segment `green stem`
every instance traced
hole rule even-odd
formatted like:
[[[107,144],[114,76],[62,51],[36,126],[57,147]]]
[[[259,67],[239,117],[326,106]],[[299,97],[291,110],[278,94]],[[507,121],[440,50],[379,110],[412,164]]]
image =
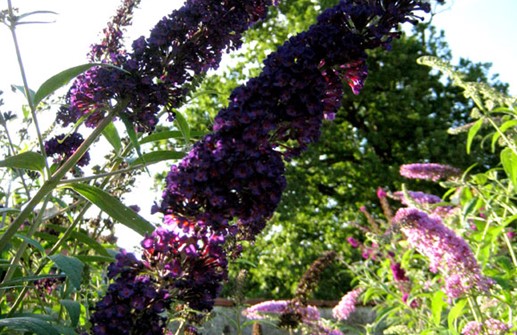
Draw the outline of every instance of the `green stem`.
[[[483,324],[483,320],[481,311],[477,303],[473,297],[472,296],[468,296],[467,299],[470,306],[472,312],[476,321],[477,322]]]
[[[16,33],[16,23],[17,19],[14,12],[11,0],[8,0],[8,7],[9,15],[11,23],[9,26],[14,45],[18,63],[20,68],[20,72],[26,97],[31,113],[38,139],[38,141],[41,153],[46,157],[45,148],[38,121],[36,113],[36,107],[33,102],[24,67],[23,63],[20,49]],[[48,176],[50,174],[50,170],[48,164],[45,159],[45,168]]]
[[[100,174],[84,177],[72,179],[68,179],[60,181],[59,184],[70,184],[88,181],[120,174],[137,170],[146,166],[145,164],[139,164],[132,167],[127,168]]]
[[[17,151],[16,151],[12,140],[7,126],[6,120],[0,115],[0,117],[2,120],[2,125],[5,131],[9,146],[8,147],[8,153],[11,155],[16,155]],[[28,187],[25,180],[23,171],[20,169],[15,169],[13,170],[17,173],[20,178],[27,195],[27,199],[31,197],[29,188]]]
[[[23,241],[19,247],[13,259],[12,259],[8,269],[1,283],[7,283],[12,277],[28,245],[27,241]],[[47,204],[49,200],[49,196],[47,195],[44,200],[41,208],[39,212],[37,217],[32,224],[26,236],[29,238],[37,231],[42,220]]]
[[[106,116],[98,125],[87,139],[83,142],[72,156],[67,160],[63,164],[41,187],[34,196],[19,214],[0,238],[0,250],[4,250],[11,239],[18,230],[25,220],[29,217],[33,210],[47,194],[51,193],[70,169],[74,167],[95,140],[100,136],[102,132],[109,124],[115,115],[121,111],[127,106],[127,102],[121,102],[112,110]]]

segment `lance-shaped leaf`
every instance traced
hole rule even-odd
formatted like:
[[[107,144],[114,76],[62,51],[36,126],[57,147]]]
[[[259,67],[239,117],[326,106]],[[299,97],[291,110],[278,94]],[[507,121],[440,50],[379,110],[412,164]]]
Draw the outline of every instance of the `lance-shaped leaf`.
[[[35,92],[33,100],[33,105],[36,106],[44,99],[57,90],[62,87],[69,83],[72,79],[84,72],[95,66],[105,66],[112,67],[121,71],[125,71],[121,69],[112,65],[107,64],[95,63],[90,63],[73,67],[65,70],[53,76],[44,82],[36,92]]]
[[[0,167],[18,168],[37,171],[42,171],[45,165],[45,161],[44,157],[40,154],[35,152],[28,151],[14,156],[7,157],[3,160],[0,161]]]
[[[154,230],[154,226],[135,212],[126,206],[119,200],[108,193],[96,187],[85,184],[70,184],[65,187],[72,189],[79,194],[98,207],[115,220],[142,235],[150,233]]]
[[[513,184],[514,189],[517,189],[517,156],[509,147],[505,147],[507,148],[503,149],[500,155],[501,160],[504,170],[512,184]]]
[[[130,161],[130,165],[133,166],[140,164],[144,164],[149,165],[163,161],[175,159],[180,159],[185,156],[185,152],[165,151],[154,151],[142,155],[134,160]]]
[[[72,285],[79,291],[82,280],[82,276],[84,267],[84,263],[75,257],[67,256],[60,254],[56,254],[48,257],[56,264],[57,267],[65,273],[69,280]]]
[[[0,319],[0,327],[5,327],[11,330],[16,331],[24,331],[34,333],[38,335],[60,335],[60,333],[50,324],[44,321],[34,317],[25,316],[23,317],[15,317],[3,319]]]
[[[118,154],[121,152],[122,148],[121,139],[115,126],[113,122],[112,122],[103,130],[102,134],[113,147],[116,153]]]
[[[156,132],[149,135],[143,138],[139,141],[140,143],[141,144],[158,141],[162,140],[173,139],[180,139],[184,138],[183,134],[181,131],[177,130],[171,130],[173,131],[168,131]],[[190,130],[190,136],[193,137],[200,137],[206,134],[206,132],[198,131],[194,131]]]
[[[63,306],[64,306],[68,313],[71,321],[71,325],[72,327],[76,327],[79,321],[80,316],[81,306],[79,302],[71,300],[65,299],[64,299],[60,301]]]

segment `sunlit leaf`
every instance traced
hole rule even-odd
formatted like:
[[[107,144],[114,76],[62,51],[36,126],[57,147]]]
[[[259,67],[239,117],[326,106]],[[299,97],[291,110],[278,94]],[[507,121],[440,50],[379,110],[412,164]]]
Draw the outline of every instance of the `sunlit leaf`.
[[[140,140],[140,144],[142,144],[157,141],[171,139],[180,139],[184,138],[184,136],[182,132],[177,130],[173,131],[163,131],[154,133],[145,137]],[[200,137],[206,134],[205,132],[199,131],[194,131],[190,130],[190,136],[193,137]]]
[[[153,231],[154,230],[154,226],[135,212],[126,206],[119,200],[108,193],[96,187],[85,184],[70,184],[65,187],[72,189],[92,203],[94,204],[115,220],[138,233],[144,235]]]
[[[17,168],[38,171],[42,171],[45,166],[45,161],[44,156],[40,154],[32,151],[28,151],[14,156],[6,157],[4,160],[0,161],[0,167],[4,167]]]
[[[41,101],[60,88],[66,85],[74,78],[88,70],[93,67],[98,66],[103,66],[112,67],[118,70],[125,71],[121,69],[108,64],[94,63],[90,63],[88,64],[84,64],[67,69],[53,76],[44,82],[36,92],[34,95],[33,103],[36,107]]]
[[[470,154],[472,142],[475,136],[481,127],[483,123],[483,119],[479,119],[479,120],[475,122],[471,128],[469,129],[467,141],[466,146],[466,150],[468,154]]]
[[[133,166],[140,164],[144,164],[149,165],[160,162],[168,160],[175,160],[183,158],[186,154],[184,152],[168,151],[154,151],[147,153],[143,154],[139,157],[130,162],[130,165]]]
[[[113,123],[112,121],[103,131],[102,133],[103,135],[106,139],[112,146],[117,154],[121,153],[122,148],[121,139],[118,133],[117,129]]]
[[[511,149],[507,147],[507,148],[503,149],[500,155],[501,161],[505,172],[513,185],[514,189],[517,189],[517,156]]]
[[[191,132],[190,127],[186,119],[183,115],[183,114],[178,111],[175,111],[175,121],[176,125],[182,134],[184,139],[185,143],[189,143],[191,136]]]

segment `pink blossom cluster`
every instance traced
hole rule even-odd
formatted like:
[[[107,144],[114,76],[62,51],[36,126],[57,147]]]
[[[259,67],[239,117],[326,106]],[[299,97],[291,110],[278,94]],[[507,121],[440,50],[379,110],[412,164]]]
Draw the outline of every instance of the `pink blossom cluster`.
[[[344,295],[338,304],[333,308],[332,312],[334,317],[339,320],[347,320],[351,314],[355,311],[358,297],[362,292],[362,288],[357,288]]]
[[[507,334],[508,330],[510,329],[509,325],[501,321],[496,319],[491,318],[484,321],[483,323],[474,321],[468,322],[462,330],[461,334],[466,335],[500,335]]]
[[[436,182],[442,179],[446,179],[450,177],[459,175],[461,171],[458,169],[447,165],[432,163],[415,163],[413,164],[409,164],[401,165],[400,170],[401,176],[412,179],[417,179],[430,180]]]
[[[441,271],[445,278],[445,292],[450,299],[458,298],[472,289],[476,289],[482,292],[488,291],[493,281],[483,275],[472,251],[467,243],[452,230],[445,226],[440,217],[434,215],[430,215],[416,208],[400,208],[393,219],[394,223],[400,224],[402,232],[407,236],[408,242],[411,246],[430,259],[430,270],[435,273]]]

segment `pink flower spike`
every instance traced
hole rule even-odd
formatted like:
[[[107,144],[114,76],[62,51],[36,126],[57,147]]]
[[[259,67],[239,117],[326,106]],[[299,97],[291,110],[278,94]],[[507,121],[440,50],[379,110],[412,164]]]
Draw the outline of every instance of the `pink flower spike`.
[[[332,311],[334,318],[341,321],[343,320],[347,320],[351,314],[355,311],[358,297],[362,292],[362,288],[357,288],[344,295],[338,304],[334,307]]]
[[[414,248],[429,259],[430,263],[430,271],[435,272],[440,271],[444,277],[445,281],[445,292],[451,300],[464,295],[473,289],[483,292],[487,292],[493,283],[492,280],[482,275],[481,270],[473,253],[466,241],[455,234],[455,232],[444,225],[440,217],[428,214],[415,208],[400,208],[392,221],[401,225],[401,231],[406,235],[409,245]]]

